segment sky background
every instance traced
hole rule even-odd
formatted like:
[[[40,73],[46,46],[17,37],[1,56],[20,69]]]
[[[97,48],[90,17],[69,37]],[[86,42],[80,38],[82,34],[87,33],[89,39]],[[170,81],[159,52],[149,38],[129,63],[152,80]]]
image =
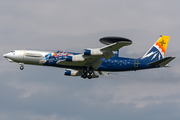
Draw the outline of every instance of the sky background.
[[[0,0],[0,64],[0,120],[171,120],[180,120],[180,58],[179,52],[180,50],[179,44],[180,22],[180,17],[179,13],[180,9],[180,0],[137,0],[132,2],[132,0],[65,0],[11,0]],[[15,49],[25,49],[58,50],[62,50],[78,52],[82,52],[86,48],[97,48],[105,46],[99,42],[100,38],[108,36],[117,36],[129,38],[134,42],[131,46],[123,47],[120,51],[120,56],[137,58],[143,55],[156,41],[160,35],[167,35],[171,36],[168,47],[166,52],[166,56],[174,56],[177,58],[168,65],[171,67],[156,69],[127,72],[122,72],[121,75],[111,75],[108,77],[101,76],[97,79],[85,80],[79,77],[70,77],[64,76],[64,69],[58,68],[25,65],[25,69],[21,71],[17,63],[9,63],[3,56],[3,54]]]

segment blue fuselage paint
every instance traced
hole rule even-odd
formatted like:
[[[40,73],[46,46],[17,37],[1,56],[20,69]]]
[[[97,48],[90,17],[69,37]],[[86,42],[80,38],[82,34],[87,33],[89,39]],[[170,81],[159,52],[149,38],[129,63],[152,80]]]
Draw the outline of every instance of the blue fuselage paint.
[[[116,56],[107,60],[105,58],[101,58],[102,64],[99,66],[98,71],[128,71],[137,70],[153,68],[157,68],[159,66],[151,66],[147,64],[153,61],[148,60],[138,59],[129,58],[119,57]],[[61,65],[55,64],[60,60],[65,60],[67,56],[60,56],[56,57],[54,56],[50,56],[44,65],[45,66],[50,66],[66,68],[77,69],[82,69],[87,67],[85,66],[75,66],[65,65]],[[81,54],[79,53],[71,53],[69,54],[76,55]]]
[[[147,64],[151,62],[149,61],[148,61],[137,59],[128,58],[118,57],[114,57],[116,58],[111,58],[107,60],[103,59],[105,58],[101,59],[102,61],[102,63],[98,69],[98,70],[102,71],[100,70],[105,71],[125,71],[138,70],[143,69],[154,68],[157,66],[151,66]]]

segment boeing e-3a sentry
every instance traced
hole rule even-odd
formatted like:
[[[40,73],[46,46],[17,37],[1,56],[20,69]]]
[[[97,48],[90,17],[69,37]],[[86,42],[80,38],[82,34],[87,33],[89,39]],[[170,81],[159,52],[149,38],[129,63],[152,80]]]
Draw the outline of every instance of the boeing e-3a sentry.
[[[132,44],[132,41],[126,38],[118,37],[105,37],[100,39],[100,42],[106,45],[105,47],[99,48],[93,49],[95,48],[90,48],[84,49],[84,53],[79,53],[59,51],[55,52],[48,51],[26,50],[14,50],[8,53],[3,55],[9,62],[15,62],[20,64],[20,69],[23,70],[24,68],[24,64],[47,66],[66,68],[64,75],[71,76],[80,76],[83,78],[96,78],[108,72],[128,71],[155,68],[163,67],[167,66],[169,62],[173,60],[176,57],[165,57],[166,49],[167,48],[170,37],[171,36],[160,36],[160,37],[150,49],[141,57],[136,59],[132,58],[129,58],[119,57],[119,49],[125,46]]]

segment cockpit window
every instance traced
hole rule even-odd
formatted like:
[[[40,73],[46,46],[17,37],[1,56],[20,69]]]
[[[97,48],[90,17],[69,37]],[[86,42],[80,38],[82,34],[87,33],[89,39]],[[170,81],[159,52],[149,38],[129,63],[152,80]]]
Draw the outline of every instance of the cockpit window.
[[[15,55],[15,51],[10,51],[10,54],[11,52],[14,56]]]

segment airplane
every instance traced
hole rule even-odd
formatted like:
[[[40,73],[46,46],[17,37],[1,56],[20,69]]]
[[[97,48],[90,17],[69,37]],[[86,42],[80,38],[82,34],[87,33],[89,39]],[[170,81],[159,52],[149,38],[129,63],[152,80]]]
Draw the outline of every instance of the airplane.
[[[120,37],[111,36],[109,37],[105,37],[100,39],[99,41],[104,44],[107,45],[101,48],[86,48],[83,53],[79,53],[60,51],[59,50],[55,52],[48,51],[30,50],[14,50],[8,53],[3,55],[9,62],[14,62],[19,63],[20,67],[20,71],[24,69],[24,64],[36,65],[43,66],[50,66],[55,67],[66,68],[65,72],[64,70],[64,75],[69,76],[80,76],[85,79],[86,78],[90,79],[93,78],[98,78],[100,74],[101,75],[105,75],[105,76],[111,72],[129,71],[133,71],[145,69],[165,67],[169,65],[167,64],[172,61],[176,57],[165,57],[166,50],[169,42],[170,36],[160,36],[160,38],[155,43],[142,57],[138,58],[131,58],[119,57],[119,49],[125,46],[132,44],[132,41],[126,38]]]

